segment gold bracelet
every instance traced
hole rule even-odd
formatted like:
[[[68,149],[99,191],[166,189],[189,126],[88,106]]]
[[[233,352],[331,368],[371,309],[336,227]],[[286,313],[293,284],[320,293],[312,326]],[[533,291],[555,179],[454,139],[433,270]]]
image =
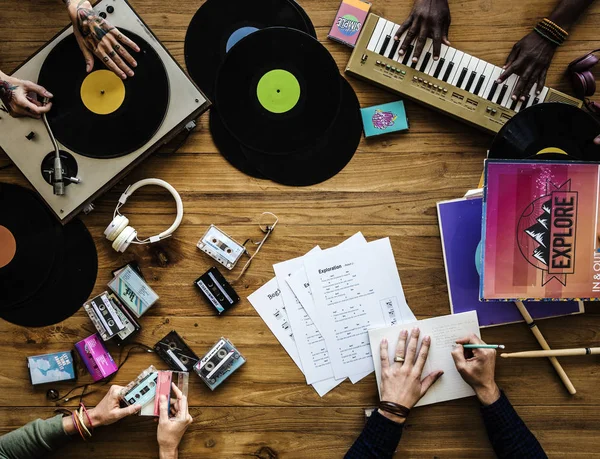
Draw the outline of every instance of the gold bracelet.
[[[543,22],[546,22],[550,24],[556,28],[563,34],[566,36],[570,35],[569,34],[568,32],[549,19],[544,17]]]

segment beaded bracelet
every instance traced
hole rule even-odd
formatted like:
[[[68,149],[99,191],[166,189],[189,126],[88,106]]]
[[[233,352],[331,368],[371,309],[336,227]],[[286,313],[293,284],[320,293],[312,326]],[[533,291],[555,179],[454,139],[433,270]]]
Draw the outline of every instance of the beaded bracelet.
[[[541,21],[543,22],[554,28],[560,32],[566,37],[564,38],[568,37],[569,33],[564,29],[549,19],[547,18],[545,18]]]
[[[544,18],[543,20],[539,21],[537,25],[534,27],[534,31],[544,38],[557,46],[561,46],[568,36],[568,32],[556,24],[548,18]]]
[[[536,26],[534,29],[535,33],[536,32],[541,36],[544,38],[557,46],[559,46],[562,44],[547,35],[539,29]]]
[[[536,27],[542,31],[548,34],[553,38],[558,41],[562,44],[565,40],[565,36],[554,29],[550,27],[545,23],[540,22]]]

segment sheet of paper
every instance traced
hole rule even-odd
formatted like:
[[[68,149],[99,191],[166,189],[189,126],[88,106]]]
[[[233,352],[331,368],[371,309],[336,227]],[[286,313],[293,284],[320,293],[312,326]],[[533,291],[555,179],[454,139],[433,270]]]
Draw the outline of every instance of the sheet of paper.
[[[287,280],[292,272],[296,271],[303,266],[302,257],[275,264],[273,268],[281,289],[283,301],[287,309],[289,319],[295,336],[295,340],[303,370],[308,384],[334,377],[326,344],[317,326],[307,313],[302,304],[287,284]],[[342,243],[346,247],[356,247],[366,245],[366,240],[360,231]],[[306,255],[318,253],[322,250],[317,246]],[[355,376],[353,383],[357,381]]]
[[[419,348],[423,337],[427,335],[431,336],[431,345],[427,361],[422,375],[423,377],[435,370],[443,370],[444,374],[429,390],[416,406],[421,406],[470,396],[474,395],[474,391],[462,378],[456,369],[451,353],[455,341],[472,333],[480,336],[478,319],[475,310],[464,313],[444,316],[378,329],[369,329],[369,335],[378,388],[380,391],[381,377],[380,350],[380,342],[384,337],[388,339],[390,363],[393,363],[397,342],[401,330],[411,330],[415,327],[419,327],[420,331]]]
[[[327,345],[335,378],[359,374],[367,374],[374,370],[368,338],[368,329],[415,320],[414,315],[406,303],[389,238],[385,238],[370,243],[363,247],[351,249],[340,247],[306,256],[303,260],[308,282],[313,298],[316,321]]]
[[[276,278],[273,278],[252,294],[247,298],[255,309],[300,370],[302,372],[302,367],[284,305],[281,296],[281,292]],[[321,397],[341,383],[344,379],[337,381],[332,378],[313,384],[314,388]]]

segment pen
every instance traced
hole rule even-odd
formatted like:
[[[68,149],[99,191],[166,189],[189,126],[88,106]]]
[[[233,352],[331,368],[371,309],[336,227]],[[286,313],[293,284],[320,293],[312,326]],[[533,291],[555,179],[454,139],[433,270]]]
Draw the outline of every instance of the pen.
[[[466,344],[462,346],[466,349],[505,349],[505,345],[491,344]]]

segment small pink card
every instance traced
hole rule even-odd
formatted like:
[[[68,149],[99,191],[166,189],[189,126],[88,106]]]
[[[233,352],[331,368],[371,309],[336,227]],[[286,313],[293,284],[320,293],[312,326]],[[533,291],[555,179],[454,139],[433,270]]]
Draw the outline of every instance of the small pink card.
[[[160,396],[164,394],[170,407],[170,400],[172,377],[172,371],[158,371],[158,376],[156,390],[154,412],[155,417],[160,415]]]
[[[331,39],[347,45],[354,48],[356,44],[364,23],[371,7],[371,3],[361,0],[342,0],[340,7],[338,11],[334,22],[328,36]]]

